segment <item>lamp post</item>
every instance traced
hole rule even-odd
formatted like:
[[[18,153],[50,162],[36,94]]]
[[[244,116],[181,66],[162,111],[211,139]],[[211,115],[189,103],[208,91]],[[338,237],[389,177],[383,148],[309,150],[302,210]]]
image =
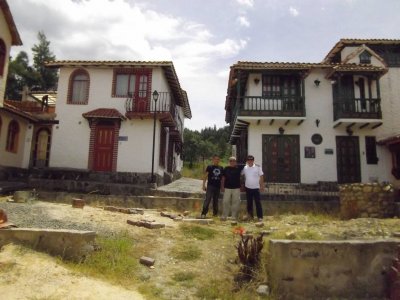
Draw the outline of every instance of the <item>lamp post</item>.
[[[152,92],[152,96],[154,103],[154,110],[153,129],[153,135],[152,154],[152,158],[151,177],[151,183],[155,183],[156,182],[154,174],[154,165],[155,147],[155,137],[157,112],[157,102],[159,95],[159,94],[155,89],[153,93]]]

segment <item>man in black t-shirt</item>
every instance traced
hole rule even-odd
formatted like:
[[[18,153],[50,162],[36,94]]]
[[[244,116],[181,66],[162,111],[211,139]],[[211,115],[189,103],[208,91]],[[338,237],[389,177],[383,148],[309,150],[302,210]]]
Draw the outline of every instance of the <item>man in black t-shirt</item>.
[[[203,189],[206,193],[205,199],[203,205],[201,216],[203,218],[205,218],[208,212],[209,206],[212,198],[213,202],[213,216],[217,216],[218,212],[218,201],[220,193],[221,181],[222,174],[223,168],[219,165],[220,159],[217,155],[214,155],[212,159],[213,163],[212,165],[207,166],[206,170],[203,177]],[[207,186],[205,185],[207,180]]]
[[[240,198],[241,176],[241,172],[243,169],[244,165],[241,166],[237,165],[236,158],[231,156],[229,159],[229,166],[225,167],[223,171],[222,183],[221,184],[221,189],[224,194],[223,199],[223,210],[222,219],[225,221],[231,211],[232,218],[237,219],[240,205]]]

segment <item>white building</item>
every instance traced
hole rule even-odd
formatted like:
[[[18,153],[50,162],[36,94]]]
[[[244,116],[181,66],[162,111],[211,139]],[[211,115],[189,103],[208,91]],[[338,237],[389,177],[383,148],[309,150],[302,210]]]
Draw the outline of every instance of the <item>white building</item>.
[[[400,140],[397,136],[400,132],[400,40],[378,40],[342,39],[333,48],[321,63],[249,62],[239,62],[231,66],[226,103],[226,121],[231,127],[230,142],[235,145],[239,160],[244,161],[247,154],[252,154],[263,167],[266,182],[287,183],[316,183],[320,181],[345,183],[356,182],[385,181],[400,183]]]
[[[148,177],[152,170],[153,126],[155,113],[154,174],[158,175],[158,182],[162,184],[162,178],[167,175],[171,179],[175,173],[180,171],[183,165],[181,157],[183,140],[184,117],[191,118],[191,112],[186,92],[182,90],[172,62],[110,61],[52,61],[46,66],[60,69],[56,110],[59,125],[53,130],[52,145],[50,159],[50,167],[80,169],[105,172],[129,172],[143,174]],[[157,102],[153,101],[155,90],[158,94]]]

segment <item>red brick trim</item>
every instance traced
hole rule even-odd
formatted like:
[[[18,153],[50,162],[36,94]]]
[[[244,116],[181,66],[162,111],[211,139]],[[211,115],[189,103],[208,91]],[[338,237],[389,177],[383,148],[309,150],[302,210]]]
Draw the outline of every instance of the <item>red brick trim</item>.
[[[67,95],[67,104],[78,105],[87,105],[88,103],[89,94],[90,84],[90,76],[87,70],[80,68],[75,70],[71,73],[71,74],[69,78],[68,90]],[[81,102],[72,102],[72,95],[73,81],[75,76],[82,75],[82,74],[87,76],[88,78],[88,82],[86,94],[86,100]]]

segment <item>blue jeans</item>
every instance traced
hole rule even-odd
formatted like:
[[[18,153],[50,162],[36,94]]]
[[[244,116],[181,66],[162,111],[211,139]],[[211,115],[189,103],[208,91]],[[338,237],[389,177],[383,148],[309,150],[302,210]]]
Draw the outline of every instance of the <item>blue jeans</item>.
[[[262,206],[260,200],[260,190],[258,189],[252,189],[246,188],[247,211],[249,217],[253,219],[254,214],[253,213],[253,198],[255,203],[257,216],[260,219],[264,218],[263,217],[263,213]]]
[[[207,185],[206,194],[205,199],[203,204],[202,215],[207,215],[209,209],[209,205],[212,198],[213,204],[213,216],[217,216],[218,214],[218,204],[220,192],[220,187],[216,187],[211,185]]]

